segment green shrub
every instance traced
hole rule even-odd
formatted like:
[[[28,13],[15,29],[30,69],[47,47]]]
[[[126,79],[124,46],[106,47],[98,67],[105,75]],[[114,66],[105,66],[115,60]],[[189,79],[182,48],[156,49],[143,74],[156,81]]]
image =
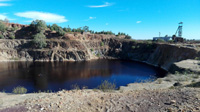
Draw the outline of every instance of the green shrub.
[[[46,47],[47,43],[46,42],[46,36],[42,33],[37,33],[37,34],[32,37],[34,37],[33,42],[36,47],[41,48]]]
[[[99,52],[97,55],[97,57],[100,57],[101,56]]]
[[[45,30],[47,27],[46,23],[44,22],[46,21],[40,20],[35,20],[34,22],[33,20],[30,26],[32,29],[39,33],[40,32],[46,31]]]
[[[195,60],[200,60],[200,57],[195,57]]]
[[[132,37],[128,35],[127,36],[126,34],[125,39],[131,39]]]
[[[70,27],[66,28],[66,27],[62,29],[66,32],[71,32],[71,28]]]
[[[4,36],[0,34],[0,39],[3,39],[4,37]]]
[[[102,41],[100,45],[103,46],[104,46],[104,43]]]
[[[15,39],[15,35],[13,34],[9,34],[9,38],[11,39]]]
[[[14,27],[13,28],[12,26],[11,31],[15,31],[19,28],[16,26]]]
[[[5,32],[7,28],[5,24],[1,21],[0,22],[0,30],[1,32]]]
[[[141,47],[139,45],[135,47],[138,49]]]
[[[89,50],[91,50],[92,53],[94,50],[93,48]]]
[[[114,83],[110,83],[109,81],[105,80],[105,81],[101,83],[102,84],[98,86],[98,90],[99,89],[104,92],[107,92],[112,91],[116,89],[116,84]]]
[[[51,31],[55,31],[61,36],[65,35],[65,33],[61,27],[56,24],[52,24],[54,25],[50,26]]]
[[[65,33],[62,28],[58,28],[60,29],[56,32],[60,35],[58,36],[64,36],[65,34]]]
[[[23,94],[27,93],[27,89],[21,86],[17,86],[19,87],[14,88],[12,92],[15,94]]]
[[[169,89],[176,89],[174,88],[176,87],[173,86],[169,87]]]
[[[134,49],[137,47],[133,46],[130,48]]]

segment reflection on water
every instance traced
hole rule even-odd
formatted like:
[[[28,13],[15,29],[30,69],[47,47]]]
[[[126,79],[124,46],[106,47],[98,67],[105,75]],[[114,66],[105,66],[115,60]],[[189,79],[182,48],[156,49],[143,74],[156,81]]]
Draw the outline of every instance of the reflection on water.
[[[36,92],[39,90],[45,91],[46,90],[58,91],[61,89],[71,89],[71,85],[76,84],[80,86],[86,86],[89,88],[95,88],[104,80],[108,80],[116,83],[117,87],[121,86],[141,80],[145,80],[150,78],[151,76],[155,76],[161,74],[160,70],[150,66],[143,64],[135,62],[116,60],[95,60],[97,61],[77,62],[34,62],[36,63],[30,62],[4,62],[0,63],[0,91],[4,90],[7,92],[12,92],[12,89],[17,86],[23,86],[28,89],[28,92]]]

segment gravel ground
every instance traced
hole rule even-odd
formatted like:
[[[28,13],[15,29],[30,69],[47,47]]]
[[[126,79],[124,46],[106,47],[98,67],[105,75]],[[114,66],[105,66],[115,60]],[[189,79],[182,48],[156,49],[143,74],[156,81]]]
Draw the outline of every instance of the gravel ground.
[[[7,108],[0,111],[1,112],[40,112],[38,111],[45,112],[166,112],[178,112],[176,111],[185,112],[200,112],[200,89],[186,88],[179,89],[175,89],[153,90],[145,90],[131,91],[121,92],[117,91],[113,92],[105,92],[90,90],[80,90],[66,91],[64,90],[57,93],[45,93],[47,94],[40,97],[26,99],[25,101],[18,104],[12,107]]]

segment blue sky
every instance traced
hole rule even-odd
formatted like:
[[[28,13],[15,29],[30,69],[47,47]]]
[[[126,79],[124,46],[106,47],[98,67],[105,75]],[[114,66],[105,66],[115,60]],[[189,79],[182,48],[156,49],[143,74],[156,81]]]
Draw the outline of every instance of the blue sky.
[[[176,31],[179,22],[183,21],[183,36],[188,39],[200,39],[200,0],[104,0],[106,1],[98,0],[0,0],[0,19],[8,18],[11,22],[25,24],[30,24],[30,21],[37,19],[43,19],[49,24],[57,23],[59,25],[63,27],[67,27],[68,25],[72,28],[75,28],[87,25],[93,30],[98,31],[106,30],[116,32],[123,32],[127,33],[132,36],[133,39],[150,39],[158,35],[160,31],[162,36],[169,35],[173,35]]]

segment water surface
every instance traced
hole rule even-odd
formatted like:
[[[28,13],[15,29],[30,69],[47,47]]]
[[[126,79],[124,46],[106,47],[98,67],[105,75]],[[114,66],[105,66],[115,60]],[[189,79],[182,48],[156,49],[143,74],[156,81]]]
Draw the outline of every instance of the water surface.
[[[115,82],[117,87],[126,85],[130,83],[137,82],[142,80],[146,80],[153,77],[157,77],[162,75],[165,73],[162,70],[139,62],[119,60],[94,60],[96,61],[78,62],[0,62],[0,91],[12,92],[13,88],[19,86],[23,86],[28,89],[28,93],[34,92],[51,90],[54,91],[58,91],[64,89],[68,89],[66,90],[72,89],[72,85],[86,86],[90,89],[96,88],[102,81],[107,80],[111,82]]]

